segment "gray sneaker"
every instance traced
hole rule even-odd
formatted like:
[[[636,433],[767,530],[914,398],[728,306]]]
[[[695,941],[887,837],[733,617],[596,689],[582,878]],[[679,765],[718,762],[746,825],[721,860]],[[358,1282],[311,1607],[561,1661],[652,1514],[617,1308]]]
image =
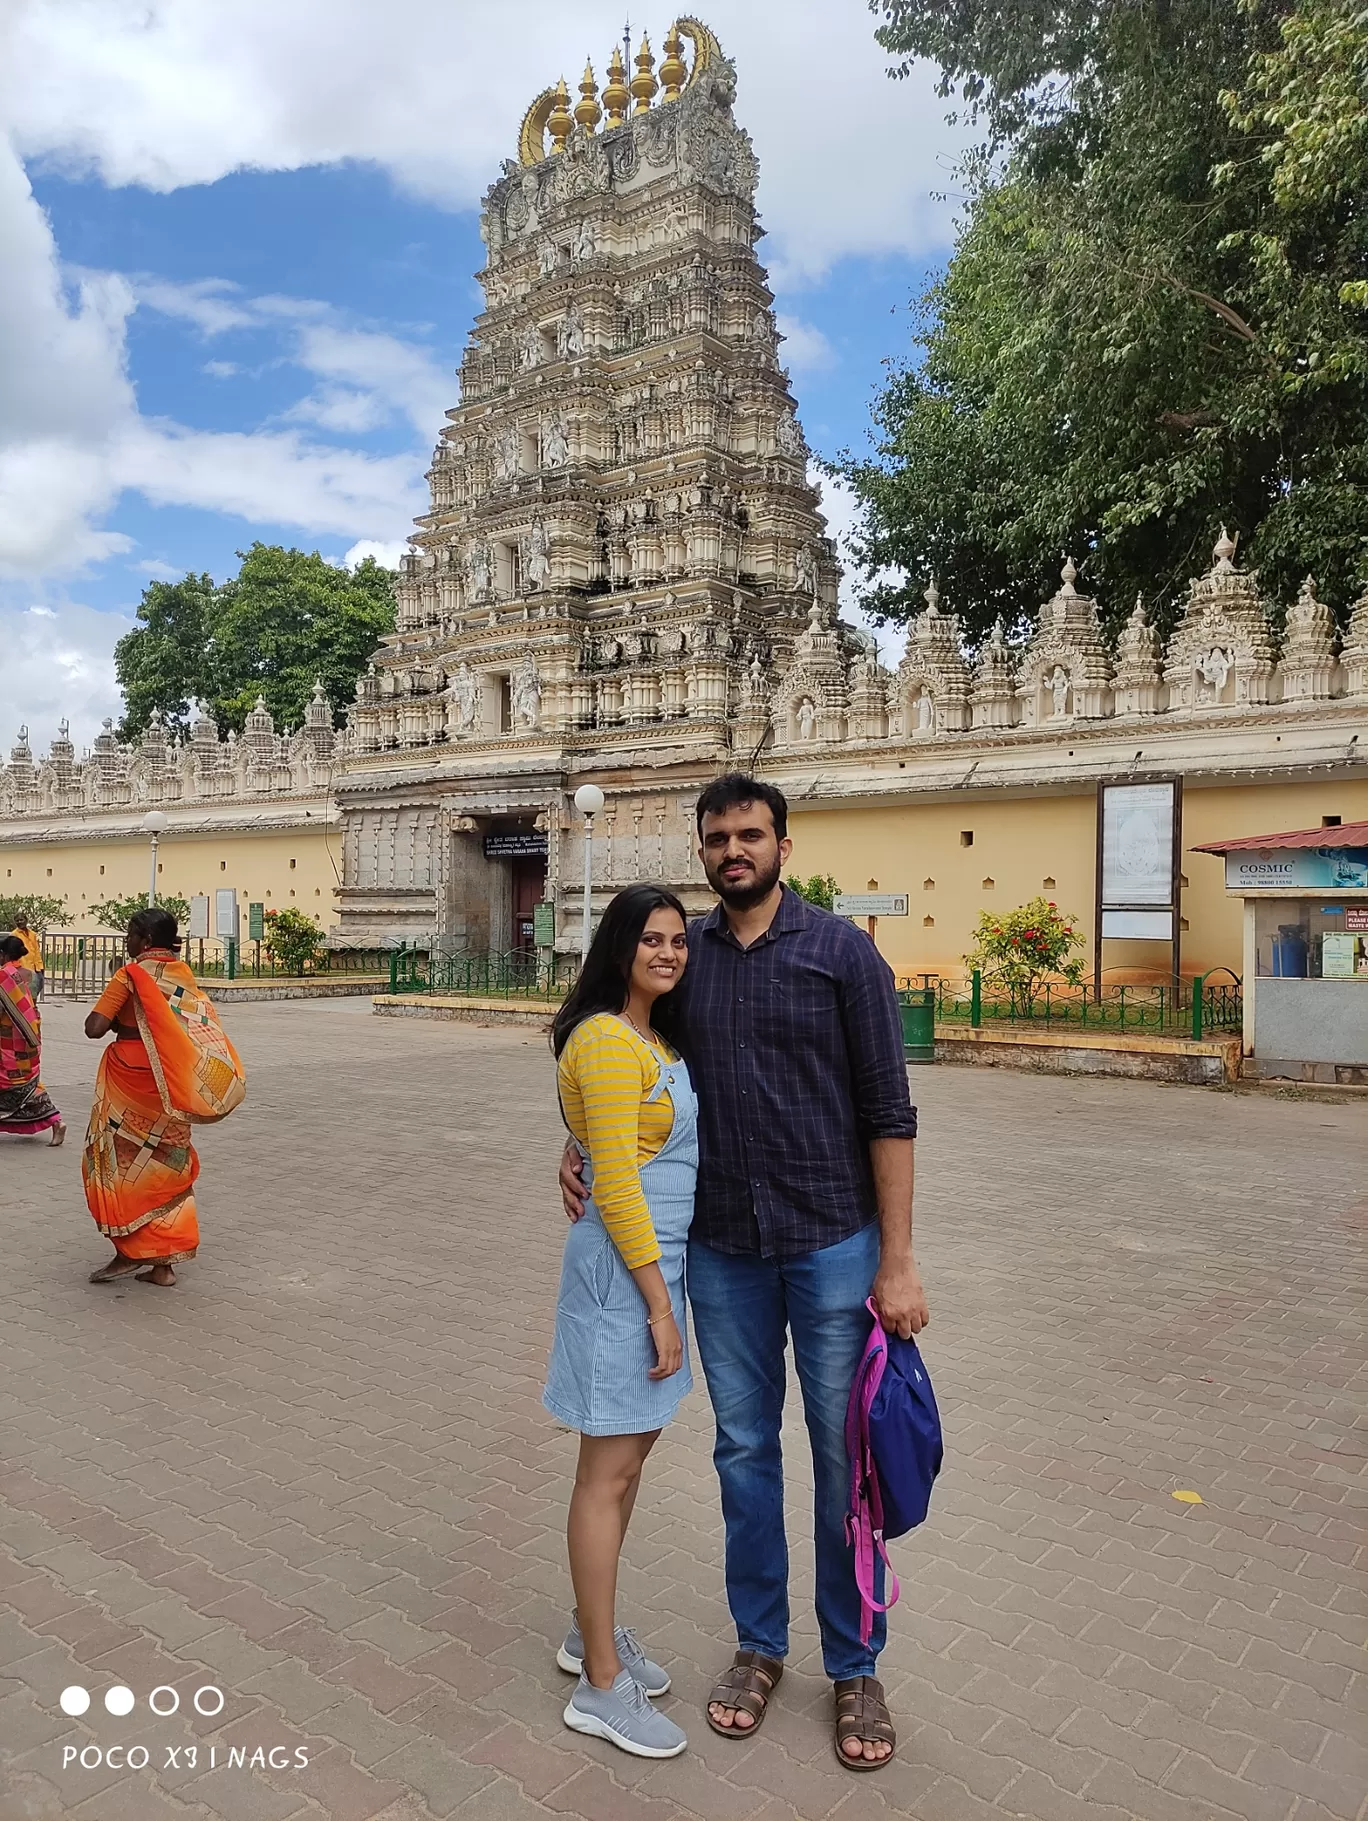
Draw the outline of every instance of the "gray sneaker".
[[[685,1751],[688,1739],[682,1729],[652,1707],[642,1688],[629,1671],[623,1668],[608,1690],[596,1689],[583,1675],[562,1715],[566,1726],[580,1733],[607,1740],[633,1756],[658,1759],[671,1758]]]
[[[616,1627],[615,1640],[621,1663],[649,1697],[656,1698],[668,1692],[671,1686],[671,1678],[665,1669],[646,1656],[634,1631],[625,1627]],[[580,1675],[583,1669],[583,1641],[577,1617],[572,1617],[570,1628],[557,1654],[557,1664],[566,1673]]]

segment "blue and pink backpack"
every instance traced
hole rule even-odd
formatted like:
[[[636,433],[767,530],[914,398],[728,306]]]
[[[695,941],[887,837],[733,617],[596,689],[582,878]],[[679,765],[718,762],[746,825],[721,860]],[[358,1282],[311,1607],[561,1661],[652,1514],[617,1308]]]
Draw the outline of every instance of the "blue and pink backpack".
[[[922,1523],[927,1516],[932,1487],[943,1462],[941,1421],[930,1379],[914,1341],[884,1331],[871,1299],[866,1304],[875,1321],[852,1386],[846,1420],[846,1444],[851,1466],[851,1498],[846,1520],[847,1535],[855,1555],[855,1571],[862,1602],[861,1639],[868,1644],[875,1614],[890,1609],[901,1592],[884,1544]],[[884,1563],[886,1600],[876,1599],[877,1561]]]

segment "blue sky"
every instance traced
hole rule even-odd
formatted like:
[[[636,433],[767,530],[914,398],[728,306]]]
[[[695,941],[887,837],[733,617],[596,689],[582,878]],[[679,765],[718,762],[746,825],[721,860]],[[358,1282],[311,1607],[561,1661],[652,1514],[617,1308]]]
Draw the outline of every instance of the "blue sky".
[[[514,33],[505,8],[405,0],[381,10],[362,0],[236,0],[227,10],[207,0],[22,0],[7,62],[14,93],[0,98],[15,128],[0,179],[0,238],[16,255],[17,282],[0,306],[0,628],[10,660],[0,682],[0,742],[24,719],[43,746],[61,712],[82,741],[119,705],[108,655],[149,577],[232,572],[236,551],[256,538],[317,548],[336,561],[371,546],[392,559],[425,495],[422,478],[470,321],[480,306],[477,198],[514,147],[519,114],[534,90],[613,35],[610,10],[591,1],[568,26],[562,9],[525,0],[538,33]],[[957,145],[926,80],[892,85],[859,0],[778,5],[723,0],[708,16],[739,65],[738,117],[752,132],[761,161],[762,240],[805,430],[821,455],[863,442],[882,362],[908,348],[908,303],[945,259],[952,226],[943,192]],[[830,115],[819,144],[794,95],[796,72],[816,68],[828,83]],[[416,29],[438,37],[431,68],[416,76],[409,47]],[[291,65],[287,50],[328,22],[327,48]],[[480,72],[492,66],[527,71],[491,92]],[[384,81],[387,62],[403,73],[397,94]],[[849,508],[832,500],[833,529],[840,531]]]

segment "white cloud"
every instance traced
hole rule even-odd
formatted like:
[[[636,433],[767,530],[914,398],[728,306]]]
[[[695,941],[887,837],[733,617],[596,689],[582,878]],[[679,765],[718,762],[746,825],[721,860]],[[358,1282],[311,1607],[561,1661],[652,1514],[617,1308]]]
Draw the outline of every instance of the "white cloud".
[[[391,569],[397,569],[400,559],[409,548],[406,540],[384,542],[368,539],[356,541],[344,554],[341,566],[353,571],[368,557],[373,558],[380,566]]]
[[[114,679],[112,660],[114,644],[134,623],[120,614],[100,612],[80,603],[28,604],[21,597],[0,604],[0,646],[6,657],[0,668],[0,734],[5,735],[3,757],[21,724],[28,725],[35,756],[44,754],[62,716],[70,718],[72,737],[79,745],[92,739],[104,718],[122,714],[122,701]]]
[[[211,377],[226,379],[235,377],[240,373],[241,369],[237,363],[220,360],[211,360],[203,364],[202,371]]]
[[[515,12],[502,0],[394,0],[382,7],[369,0],[207,0],[10,0],[7,45],[0,48],[0,102],[24,151],[117,185],[138,183],[160,190],[213,181],[235,169],[285,170],[350,158],[377,162],[413,191],[454,208],[470,208],[516,146],[517,123],[534,94],[563,73],[573,82],[588,53],[600,74],[622,27],[617,0],[521,0]],[[762,166],[761,204],[770,233],[769,255],[788,282],[814,276],[845,254],[927,253],[948,239],[948,204],[933,199],[964,136],[946,125],[930,68],[892,84],[865,0],[712,0],[708,20],[739,67],[738,117],[754,135]],[[657,55],[667,14],[655,21]]]
[[[234,329],[253,325],[256,316],[238,300],[236,286],[225,280],[210,278],[188,283],[179,283],[146,276],[139,276],[130,281],[137,301],[167,316],[191,323],[205,335],[214,335]]]
[[[129,537],[100,528],[121,492],[136,488],[155,504],[189,506],[351,538],[401,536],[424,503],[421,460],[412,455],[376,456],[326,445],[288,429],[247,433],[198,431],[141,416],[125,370],[126,322],[136,300],[189,321],[207,335],[267,322],[284,331],[302,366],[326,381],[312,418],[335,427],[383,422],[397,410],[417,423],[425,414],[424,437],[440,423],[440,369],[427,352],[385,335],[348,330],[328,321],[328,306],[308,299],[242,299],[219,280],[175,286],[84,272],[73,297],[64,286],[51,229],[10,146],[0,137],[0,244],[6,251],[6,280],[0,287],[0,578],[69,575],[132,547]],[[349,414],[342,377],[365,383],[369,391],[352,386]]]
[[[816,326],[781,311],[776,313],[776,321],[779,332],[785,338],[780,358],[795,374],[827,369],[835,363],[835,352],[825,334]]]
[[[362,526],[384,530],[406,525],[425,502],[425,488],[411,454],[384,457],[308,442],[294,432],[203,432],[160,421],[137,420],[128,426],[116,447],[115,460],[125,485],[137,489],[155,505],[189,506],[234,514],[258,523],[282,523],[350,537]]]
[[[136,573],[144,574],[154,580],[169,581],[179,579],[183,572],[158,559],[146,559],[130,565]]]

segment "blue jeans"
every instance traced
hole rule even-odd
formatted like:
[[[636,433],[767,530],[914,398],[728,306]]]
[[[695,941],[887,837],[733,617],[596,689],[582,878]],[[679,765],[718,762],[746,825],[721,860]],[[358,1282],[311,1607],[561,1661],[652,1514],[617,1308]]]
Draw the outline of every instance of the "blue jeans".
[[[871,1318],[865,1307],[879,1260],[879,1228],[873,1224],[838,1245],[789,1260],[726,1254],[691,1240],[688,1253],[687,1280],[697,1343],[716,1420],[715,1466],[721,1483],[727,1595],[740,1646],[782,1660],[788,1652],[788,1550],[784,1524],[781,1422],[785,1391],[785,1330],[791,1330],[814,1466],[816,1605],[826,1674],[834,1680],[871,1673],[886,1636],[885,1618],[876,1613],[870,1644],[860,1642],[860,1601],[844,1522],[850,1491],[844,1424],[850,1389],[870,1331]]]

